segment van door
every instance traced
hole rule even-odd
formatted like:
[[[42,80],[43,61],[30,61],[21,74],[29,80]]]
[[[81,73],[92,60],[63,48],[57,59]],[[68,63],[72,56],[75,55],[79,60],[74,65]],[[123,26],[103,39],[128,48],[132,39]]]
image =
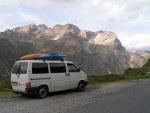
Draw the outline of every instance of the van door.
[[[32,70],[30,74],[31,86],[32,87],[38,87],[42,85],[47,85],[50,92],[51,88],[50,90],[50,78],[51,80],[48,67],[48,63],[44,62],[34,62],[34,64],[33,62],[31,66],[32,68],[31,67]]]
[[[65,63],[50,63],[51,78],[51,90],[53,91],[57,91],[69,89],[69,77],[66,72],[66,67]]]
[[[13,67],[11,77],[11,82],[12,88],[13,90],[21,92],[25,92],[26,83],[28,82],[28,75],[27,77],[28,74],[28,70],[27,72],[28,68],[28,62],[16,62]]]
[[[78,84],[81,79],[81,75],[79,71],[78,72],[79,69],[72,63],[67,63],[69,73],[70,77],[70,88],[76,88]]]

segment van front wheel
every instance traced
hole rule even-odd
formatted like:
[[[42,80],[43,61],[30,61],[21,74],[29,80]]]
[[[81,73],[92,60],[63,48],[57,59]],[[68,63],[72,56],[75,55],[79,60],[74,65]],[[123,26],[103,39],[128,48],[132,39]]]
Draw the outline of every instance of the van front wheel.
[[[85,82],[79,82],[77,89],[77,91],[81,92],[85,91],[86,86]]]
[[[42,86],[40,87],[39,88],[37,93],[37,97],[41,99],[46,97],[48,95],[48,91],[46,87]]]

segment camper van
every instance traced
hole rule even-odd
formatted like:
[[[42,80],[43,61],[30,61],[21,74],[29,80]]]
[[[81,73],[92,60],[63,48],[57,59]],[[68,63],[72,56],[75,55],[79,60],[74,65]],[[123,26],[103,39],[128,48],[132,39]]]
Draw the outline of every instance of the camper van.
[[[44,98],[51,92],[60,91],[70,89],[76,89],[79,91],[84,91],[87,85],[87,75],[76,66],[73,62],[69,61],[53,61],[35,60],[19,60],[21,61],[17,61],[14,65],[11,74],[11,85],[12,91],[18,94],[27,95],[37,95],[38,98]]]

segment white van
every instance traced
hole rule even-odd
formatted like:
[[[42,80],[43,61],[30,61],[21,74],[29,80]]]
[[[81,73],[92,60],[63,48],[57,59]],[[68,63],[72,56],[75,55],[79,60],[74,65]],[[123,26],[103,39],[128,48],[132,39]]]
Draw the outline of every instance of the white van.
[[[69,61],[53,61],[33,60],[20,60],[22,61],[18,61],[14,64],[11,75],[11,81],[12,91],[18,94],[23,94],[21,95],[30,94],[36,94],[38,98],[45,98],[49,92],[62,91],[60,90],[75,89],[75,88],[79,91],[84,91],[87,85],[87,75],[76,66],[73,62]]]

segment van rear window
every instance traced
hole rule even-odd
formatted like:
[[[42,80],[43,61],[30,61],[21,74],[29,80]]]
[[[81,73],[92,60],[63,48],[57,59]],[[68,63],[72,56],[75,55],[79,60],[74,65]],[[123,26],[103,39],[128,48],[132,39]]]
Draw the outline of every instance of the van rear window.
[[[28,63],[29,62],[16,62],[13,67],[12,73],[19,74],[26,74],[27,73]]]
[[[32,73],[35,74],[41,74],[48,73],[48,64],[46,63],[33,63],[32,66]]]
[[[51,73],[66,73],[66,67],[64,63],[50,63],[50,67]]]

